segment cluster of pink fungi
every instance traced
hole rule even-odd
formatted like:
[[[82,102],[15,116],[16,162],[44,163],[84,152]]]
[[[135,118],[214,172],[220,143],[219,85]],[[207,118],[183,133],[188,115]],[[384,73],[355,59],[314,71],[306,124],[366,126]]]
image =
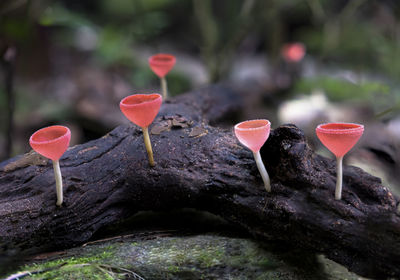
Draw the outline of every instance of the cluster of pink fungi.
[[[335,195],[335,200],[340,200],[342,191],[342,161],[344,156],[358,141],[362,135],[364,130],[364,126],[360,124],[350,123],[327,123],[318,125],[316,129],[316,133],[321,142],[336,156],[337,166],[337,177]],[[259,171],[264,182],[265,188],[269,193],[271,190],[270,179],[260,155],[260,150],[268,138],[270,133],[270,121],[263,119],[256,119],[242,122],[234,126],[235,135],[241,143],[252,151]]]
[[[160,79],[163,96],[157,93],[149,94],[136,94],[128,96],[121,100],[120,104],[120,108],[123,114],[133,123],[142,128],[145,146],[147,151],[150,166],[155,166],[151,144],[148,129],[149,125],[153,122],[160,109],[163,98],[167,99],[167,85],[165,77],[170,70],[175,66],[176,59],[173,55],[165,54],[158,54],[149,58],[149,64],[151,69]],[[62,179],[59,160],[68,148],[71,136],[71,132],[66,126],[55,125],[40,129],[31,136],[29,141],[32,148],[38,153],[52,160],[55,176],[57,200],[56,205],[61,207],[63,200]],[[342,180],[342,161],[343,157],[357,142],[361,136],[364,129],[363,125],[350,123],[330,123],[319,125],[316,129],[317,136],[324,145],[336,156],[337,162],[337,179],[335,197],[337,200],[341,200]],[[267,119],[258,119],[241,122],[234,126],[234,131],[236,136],[241,143],[252,151],[267,192],[271,192],[271,185],[269,176],[261,158],[260,151],[261,148],[269,137],[271,124]],[[302,59],[304,55],[304,45],[292,44],[284,47],[283,52],[283,57],[290,61],[297,61]]]
[[[60,169],[59,160],[68,148],[71,136],[71,133],[68,127],[57,125],[41,128],[31,136],[29,142],[33,150],[47,158],[51,159],[53,163],[56,185],[57,200],[56,205],[61,206],[63,202],[62,178]],[[142,128],[145,146],[147,151],[150,166],[155,166],[148,128],[155,118],[159,111],[162,103],[162,95],[155,93],[153,94],[136,94],[128,96],[121,100],[120,104],[120,108],[123,114],[132,122]],[[165,77],[168,72],[174,67],[176,60],[173,55],[165,54],[157,54],[149,58],[149,64],[154,73],[160,78],[164,100],[167,98],[167,86]]]

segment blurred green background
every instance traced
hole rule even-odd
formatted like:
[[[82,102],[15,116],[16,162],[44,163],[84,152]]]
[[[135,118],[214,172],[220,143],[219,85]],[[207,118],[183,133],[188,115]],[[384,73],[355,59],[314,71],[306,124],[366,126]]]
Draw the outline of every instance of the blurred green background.
[[[30,0],[3,0],[0,4],[0,56],[1,60],[0,79],[0,156],[2,160],[30,150],[28,143],[29,136],[39,128],[56,123],[70,126],[73,132],[72,144],[81,143],[101,136],[126,120],[119,111],[118,104],[123,97],[133,93],[159,92],[159,80],[150,70],[147,60],[150,55],[161,52],[174,54],[177,58],[177,65],[167,77],[170,93],[174,96],[206,84],[223,82],[244,90],[261,92],[263,108],[255,109],[243,118],[257,117],[272,119],[275,127],[284,122],[294,122],[306,131],[315,147],[323,151],[313,136],[315,124],[322,121],[348,121],[369,123],[371,128],[360,145],[365,150],[356,157],[364,159],[372,156],[378,160],[376,165],[390,175],[398,169],[400,133],[400,96],[398,78],[400,74],[400,2],[393,0],[368,1],[362,0],[116,0]],[[301,42],[307,49],[306,57],[299,63],[289,63],[281,58],[282,45],[290,42]]]

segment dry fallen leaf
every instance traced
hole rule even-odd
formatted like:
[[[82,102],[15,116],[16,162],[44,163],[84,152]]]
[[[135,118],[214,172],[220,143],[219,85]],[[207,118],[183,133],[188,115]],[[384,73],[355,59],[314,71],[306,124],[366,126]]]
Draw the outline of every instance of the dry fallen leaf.
[[[165,131],[169,131],[172,128],[187,128],[191,126],[193,122],[189,120],[188,120],[180,115],[175,115],[177,116],[164,116],[162,117],[163,121],[159,123],[154,125],[151,130],[151,134],[156,135],[158,135]]]
[[[151,134],[154,135],[158,135],[165,131],[169,131],[172,126],[172,122],[169,120],[159,123],[154,125],[151,130]]]
[[[172,126],[175,127],[179,127],[184,128],[189,127],[189,125],[187,121],[185,120],[181,121],[183,120],[176,119],[172,119]]]
[[[189,137],[200,137],[205,136],[208,132],[209,131],[202,127],[194,127],[189,134]]]

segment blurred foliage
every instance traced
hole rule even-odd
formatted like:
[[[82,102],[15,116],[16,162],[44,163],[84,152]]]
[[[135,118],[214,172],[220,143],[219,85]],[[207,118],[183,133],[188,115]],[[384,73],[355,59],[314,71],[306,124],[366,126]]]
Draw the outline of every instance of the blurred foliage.
[[[382,118],[392,117],[400,112],[400,86],[397,81],[400,71],[400,2],[396,0],[199,0],[182,1],[174,0],[1,0],[0,5],[0,52],[8,45],[15,45],[18,50],[19,65],[26,68],[18,71],[34,77],[43,71],[43,76],[62,66],[54,60],[62,61],[69,55],[83,57],[87,63],[119,75],[138,89],[159,88],[159,80],[150,70],[147,64],[147,52],[174,52],[201,60],[206,69],[209,83],[228,80],[237,57],[244,56],[264,55],[271,71],[279,67],[281,46],[287,42],[299,41],[307,45],[307,59],[319,62],[319,65],[334,65],[357,73],[366,72],[390,81],[387,86],[380,82],[368,81],[354,83],[341,79],[322,77],[299,80],[293,90],[307,92],[317,88],[323,89],[332,101],[367,101],[373,99],[371,103]],[[192,86],[187,73],[175,69],[167,77],[169,88],[172,95],[189,90]],[[30,109],[40,105],[33,100],[17,97],[17,114],[24,111],[25,103],[31,102]],[[17,95],[28,94],[30,89],[23,88],[18,80],[16,87]],[[6,106],[0,96],[0,108]],[[53,114],[51,110],[43,110],[48,114]]]
[[[66,27],[75,28],[83,26],[93,26],[92,22],[86,17],[76,12],[71,11],[67,9],[59,3],[54,3],[56,4],[50,6],[45,9],[38,19],[38,23],[44,26],[62,26]]]
[[[32,26],[29,22],[25,20],[17,19],[9,18],[11,19],[4,20],[0,26],[0,31],[3,35],[4,36],[10,37],[14,40],[18,42],[22,42],[30,38],[33,27]]]
[[[200,34],[198,43],[203,58],[208,70],[210,82],[215,82],[227,77],[229,73],[236,56],[241,52],[245,52],[248,54],[255,53],[260,48],[272,58],[273,63],[279,56],[281,46],[287,40],[286,35],[290,36],[287,31],[290,27],[286,25],[289,17],[291,21],[302,21],[308,16],[307,7],[304,0],[271,0],[267,1],[257,0],[229,1],[193,0],[193,13],[196,19],[197,26],[194,28]],[[247,39],[254,40],[257,46],[251,48],[247,47],[245,43]]]
[[[373,98],[387,98],[390,92],[390,89],[387,85],[377,82],[364,81],[357,83],[352,82],[342,79],[327,77],[314,77],[316,78],[303,79],[299,80],[295,85],[295,91],[305,93],[309,93],[316,89],[319,89],[325,92],[329,99],[336,102],[341,101],[359,101],[376,100]]]
[[[129,79],[137,88],[145,88],[152,84],[159,84],[158,78],[152,73],[147,65],[141,65],[134,50],[135,44],[144,44],[149,40],[155,40],[170,23],[169,14],[162,10],[169,5],[176,4],[177,0],[163,1],[159,0],[145,1],[119,0],[115,1],[99,1],[99,11],[94,15],[83,14],[81,10],[71,10],[59,2],[46,9],[39,19],[39,25],[58,28],[57,40],[61,45],[79,49],[85,51],[92,51],[93,57],[104,67],[123,66],[130,70]],[[173,72],[168,76],[170,91],[175,92],[187,91],[190,87],[189,80],[184,75]]]
[[[313,18],[313,24],[309,26],[299,29],[298,35],[306,42],[309,51],[318,56],[325,61],[334,61],[341,64],[350,66],[355,69],[381,72],[393,78],[397,78],[400,74],[400,23],[399,19],[400,11],[400,7],[399,2],[393,1],[367,1],[363,0],[345,1],[338,1],[344,4],[338,5],[335,1],[319,0],[307,0],[311,9]]]
[[[99,36],[95,50],[95,54],[98,59],[106,65],[121,64],[119,65],[133,66],[135,61],[134,54],[131,45],[132,39],[128,36],[124,36],[116,27],[108,26],[102,30]]]
[[[400,111],[400,91],[387,85],[386,83],[368,80],[362,80],[357,82],[353,82],[340,78],[334,78],[327,76],[319,76],[311,78],[304,78],[297,81],[294,86],[294,92],[299,92],[309,94],[317,90],[323,91],[331,102],[341,102],[352,103],[350,102],[364,103],[374,110],[376,119],[389,119],[398,115]]]
[[[169,93],[171,96],[175,96],[188,91],[191,89],[191,85],[189,81],[185,76],[183,73],[176,71],[171,71],[168,75],[168,89]]]
[[[400,112],[400,101],[397,101],[394,106],[386,107],[387,109],[384,110],[377,113],[375,117],[378,119],[382,119],[389,120],[395,117],[398,117],[398,113]]]
[[[21,1],[26,4],[20,8],[26,16],[15,17],[13,13],[2,18],[0,22],[0,33],[19,41],[28,40],[35,34],[34,30],[36,24],[56,30],[54,36],[67,38],[59,41],[67,45],[94,51],[97,59],[106,65],[122,64],[129,67],[136,65],[134,46],[144,44],[154,49],[162,51],[162,44],[177,39],[181,48],[200,53],[208,70],[210,83],[227,78],[236,55],[243,51],[256,53],[261,51],[269,54],[272,64],[278,58],[281,45],[288,41],[301,41],[305,43],[309,52],[325,61],[333,61],[349,65],[358,69],[374,69],[396,78],[400,73],[400,55],[399,50],[400,38],[399,23],[400,5],[395,1],[333,0],[194,0],[190,1],[168,0],[123,0],[79,1],[75,0],[53,1]],[[79,45],[78,39],[92,36],[93,42],[87,46]],[[253,48],[248,46],[249,39],[255,41]]]

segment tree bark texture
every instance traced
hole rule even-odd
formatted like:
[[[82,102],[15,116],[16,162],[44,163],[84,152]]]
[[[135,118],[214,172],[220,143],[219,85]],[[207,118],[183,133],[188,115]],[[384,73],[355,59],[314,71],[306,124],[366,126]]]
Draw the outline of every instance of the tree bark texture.
[[[160,112],[151,127],[151,138],[156,166],[149,168],[141,130],[133,124],[122,124],[102,138],[69,148],[60,161],[64,184],[64,205],[56,207],[55,183],[51,162],[32,152],[9,160],[0,164],[0,240],[3,247],[58,249],[71,247],[87,242],[96,231],[130,217],[142,210],[161,211],[182,208],[192,208],[211,212],[245,229],[257,238],[265,240],[280,240],[317,253],[321,253],[361,275],[375,278],[400,277],[400,217],[397,210],[398,200],[382,185],[380,180],[355,167],[343,166],[343,199],[338,201],[334,198],[336,174],[334,160],[319,156],[310,149],[302,131],[293,125],[283,125],[273,130],[261,153],[272,182],[272,193],[266,193],[251,152],[238,143],[231,128],[225,129],[212,126],[240,113],[245,96],[223,86],[212,86],[179,96],[163,104]]]

